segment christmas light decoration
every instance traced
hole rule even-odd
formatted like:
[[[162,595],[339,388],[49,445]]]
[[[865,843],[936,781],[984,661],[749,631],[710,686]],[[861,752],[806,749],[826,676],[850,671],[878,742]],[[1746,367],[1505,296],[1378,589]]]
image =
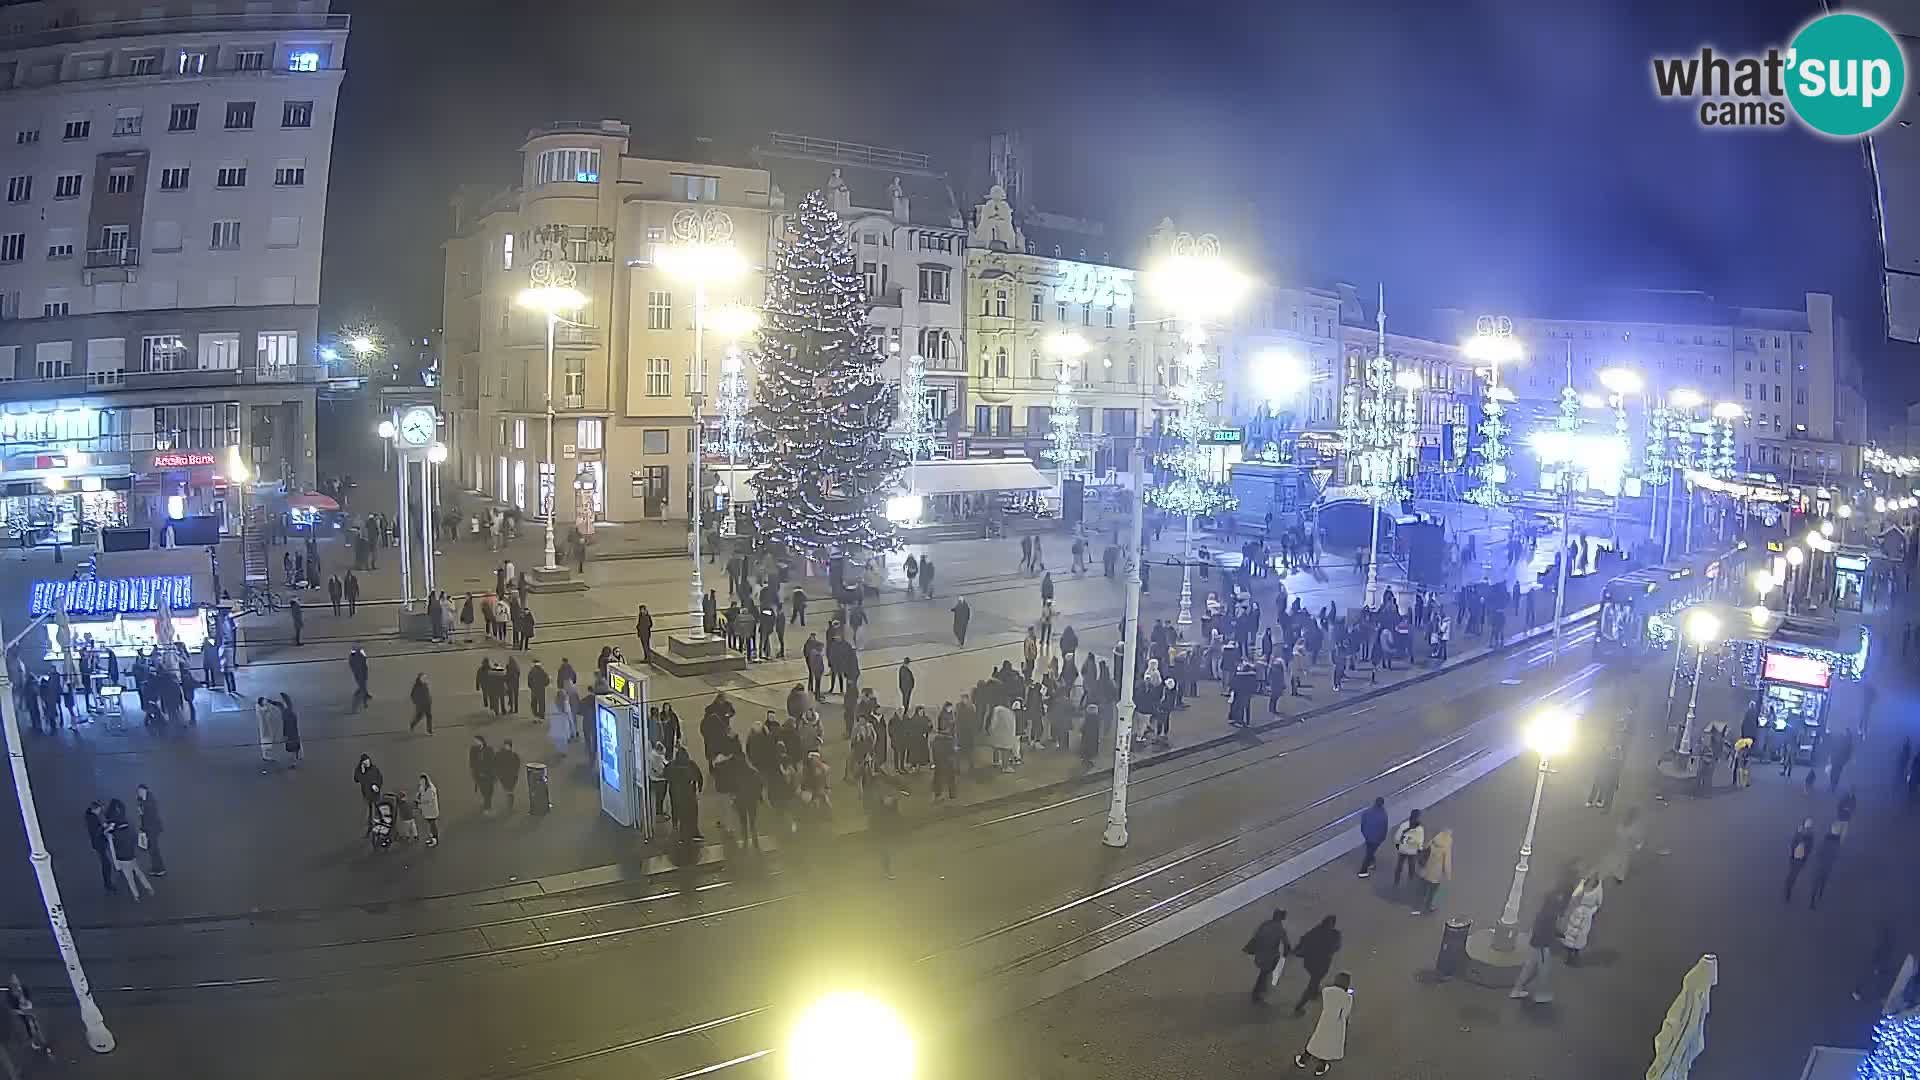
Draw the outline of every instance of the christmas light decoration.
[[[1881,1017],[1873,1032],[1874,1050],[1861,1064],[1857,1077],[1861,1080],[1907,1080],[1920,1075],[1920,1015],[1901,1013]]]
[[[749,457],[750,445],[747,437],[750,405],[745,365],[737,347],[729,346],[724,363],[716,400],[719,424],[707,441],[707,451],[725,455],[731,465]]]
[[[867,302],[845,226],[817,190],[802,200],[792,217],[769,274],[763,324],[757,335],[753,360],[760,375],[757,398],[750,413],[752,452],[759,469],[750,481],[756,493],[753,516],[761,537],[794,553],[825,560],[893,546],[894,534],[884,515],[885,499],[894,492],[902,457],[889,438],[899,402],[881,376],[881,360],[865,315]]]
[[[1212,450],[1200,440],[1211,427],[1208,407],[1219,399],[1220,385],[1204,377],[1210,362],[1203,348],[1205,333],[1196,325],[1191,325],[1182,333],[1187,349],[1181,362],[1168,373],[1171,381],[1170,396],[1181,405],[1179,410],[1165,422],[1165,431],[1173,446],[1159,455],[1158,462],[1172,477],[1167,483],[1150,486],[1146,495],[1150,504],[1187,517],[1203,517],[1233,509],[1238,502],[1226,487],[1211,479]]]
[[[911,462],[930,458],[935,447],[934,421],[928,400],[924,357],[917,352],[909,357],[904,369],[900,393],[901,433],[897,439],[897,444]]]
[[[1086,438],[1079,429],[1079,420],[1071,383],[1072,361],[1062,356],[1058,363],[1050,421],[1049,442],[1044,454],[1065,473],[1074,470],[1085,456]]]

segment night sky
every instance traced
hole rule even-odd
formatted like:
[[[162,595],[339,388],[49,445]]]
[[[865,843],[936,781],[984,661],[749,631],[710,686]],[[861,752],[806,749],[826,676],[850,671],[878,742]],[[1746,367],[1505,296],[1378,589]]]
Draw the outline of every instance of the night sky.
[[[1258,225],[1268,273],[1305,284],[1386,282],[1389,314],[1437,306],[1545,314],[1590,290],[1627,287],[1707,290],[1728,303],[1796,307],[1807,289],[1835,292],[1870,370],[1906,380],[1909,364],[1882,349],[1870,183],[1858,144],[1822,141],[1792,127],[1740,133],[1703,131],[1691,108],[1654,98],[1649,56],[1783,44],[1818,7],[1812,2],[1681,3],[1639,0],[1589,6],[1516,0],[1387,4],[916,3],[661,3],[654,0],[334,0],[355,18],[336,136],[324,284],[327,326],[373,316],[403,333],[437,326],[448,196],[455,181],[504,185],[515,177],[517,146],[529,128],[548,119],[622,118],[634,126],[634,152],[683,150],[698,136],[735,151],[772,129],[927,151],[959,181],[980,171],[986,135],[1016,128],[1028,137],[1033,195],[1049,209],[1103,219],[1129,237],[1162,216],[1232,237]]]

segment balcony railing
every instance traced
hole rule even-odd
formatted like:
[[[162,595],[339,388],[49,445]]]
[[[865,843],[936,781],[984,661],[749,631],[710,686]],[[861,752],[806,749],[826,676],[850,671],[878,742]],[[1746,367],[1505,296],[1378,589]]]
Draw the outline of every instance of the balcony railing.
[[[11,381],[0,381],[0,402],[49,399],[64,396],[81,396],[106,392],[119,393],[159,390],[200,389],[296,383],[324,383],[330,374],[324,365],[264,365],[225,369],[142,372],[131,370],[80,373],[48,378],[33,377],[32,369],[23,364],[18,369],[18,377]]]
[[[580,409],[584,407],[584,394],[564,394],[559,397],[559,407],[565,409]]]
[[[130,268],[139,266],[139,250],[135,247],[125,247],[89,249],[86,254],[85,269]]]
[[[600,343],[601,328],[590,326],[572,326],[563,324],[554,327],[554,343],[556,348],[588,348],[596,346]],[[529,325],[515,325],[509,336],[509,346],[516,348],[546,348],[546,327],[542,322]]]

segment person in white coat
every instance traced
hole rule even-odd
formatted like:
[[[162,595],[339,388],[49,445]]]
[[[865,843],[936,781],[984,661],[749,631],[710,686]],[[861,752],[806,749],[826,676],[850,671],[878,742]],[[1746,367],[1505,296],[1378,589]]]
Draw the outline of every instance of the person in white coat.
[[[1604,900],[1603,884],[1600,873],[1591,874],[1576,888],[1566,914],[1562,942],[1567,950],[1569,966],[1578,965],[1581,952],[1587,945],[1594,919]]]
[[[1304,1050],[1294,1058],[1296,1069],[1311,1070],[1313,1075],[1320,1076],[1330,1072],[1334,1063],[1343,1059],[1350,1013],[1352,1008],[1351,975],[1341,971],[1322,992],[1322,1010],[1312,1034]]]
[[[1019,743],[1017,733],[1017,723],[1014,711],[1005,704],[998,704],[989,712],[988,739],[996,768],[1003,772],[1010,772],[1019,760]]]
[[[277,763],[277,749],[282,737],[282,729],[279,710],[264,698],[256,698],[255,713],[262,765],[271,765]]]
[[[426,846],[436,846],[439,840],[438,822],[441,814],[437,788],[427,773],[419,774],[415,795],[415,804],[419,817],[426,822],[429,833]]]

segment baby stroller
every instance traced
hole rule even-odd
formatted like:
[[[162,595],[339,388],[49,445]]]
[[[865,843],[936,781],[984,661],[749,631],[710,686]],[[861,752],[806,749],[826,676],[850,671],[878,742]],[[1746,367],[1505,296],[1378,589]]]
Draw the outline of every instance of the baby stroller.
[[[370,808],[370,821],[367,835],[372,847],[378,850],[390,847],[393,841],[397,814],[397,798],[392,794],[381,792],[376,797]]]

